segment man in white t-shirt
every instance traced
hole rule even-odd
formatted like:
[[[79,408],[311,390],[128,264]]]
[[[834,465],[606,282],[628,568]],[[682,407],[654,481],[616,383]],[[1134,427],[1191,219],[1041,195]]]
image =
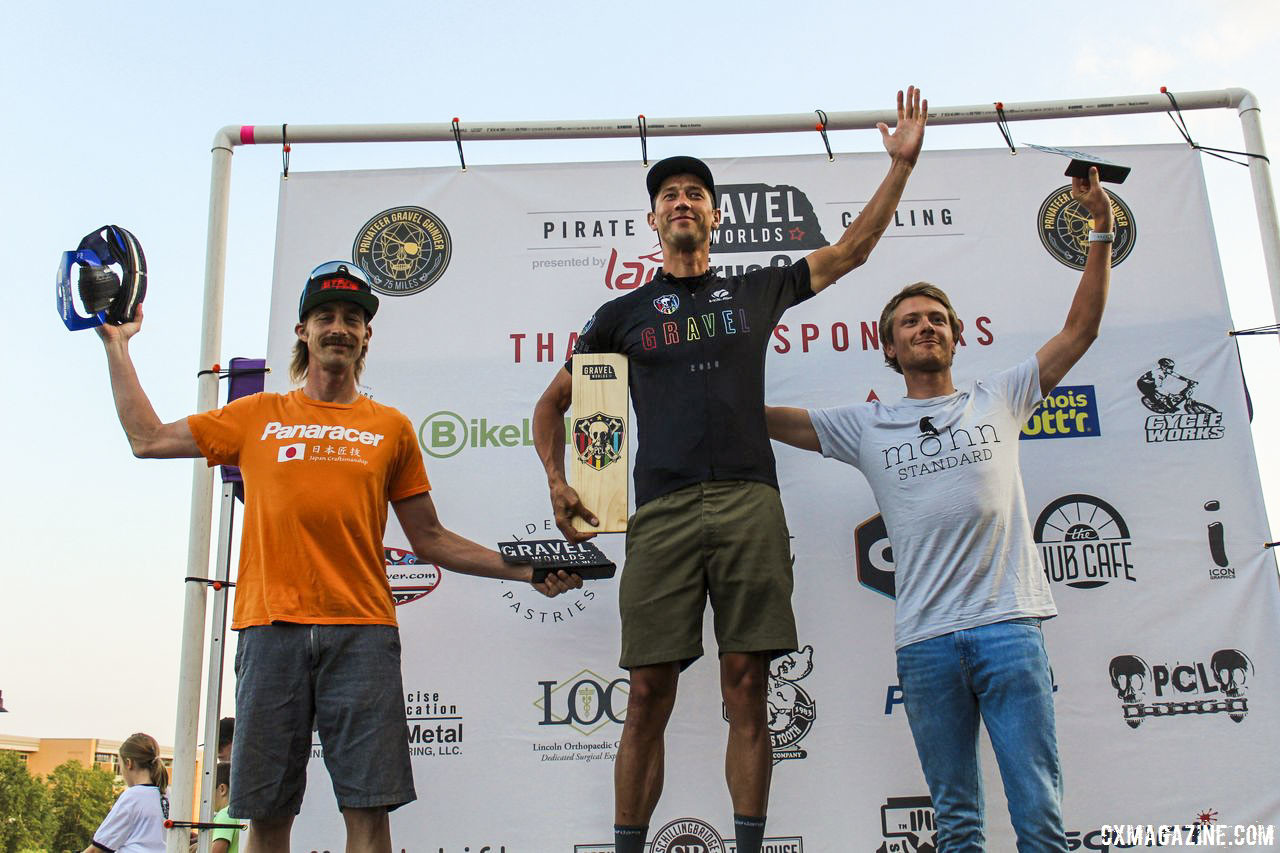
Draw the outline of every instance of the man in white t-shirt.
[[[1092,168],[1088,179],[1073,178],[1072,197],[1090,212],[1092,229],[1085,267],[1063,330],[1022,363],[957,390],[950,372],[961,324],[944,291],[924,281],[907,286],[886,305],[880,321],[880,339],[887,364],[904,376],[908,395],[900,401],[817,409],[765,407],[771,438],[857,466],[868,479],[893,544],[896,585],[895,649],[906,711],[937,816],[939,851],[984,851],[985,819],[977,745],[979,719],[985,723],[995,750],[1020,851],[1067,850],[1061,811],[1062,782],[1055,730],[1051,673],[1039,621],[1057,614],[1030,529],[1018,460],[1019,431],[1043,396],[1053,389],[1097,337],[1109,285],[1113,220],[1110,200]]]

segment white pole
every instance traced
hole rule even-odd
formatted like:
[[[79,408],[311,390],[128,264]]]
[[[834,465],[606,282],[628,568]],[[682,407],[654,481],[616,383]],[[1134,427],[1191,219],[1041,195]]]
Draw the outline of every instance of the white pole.
[[[1246,89],[1231,90],[1238,93],[1237,105],[1241,122],[1246,152],[1262,156],[1249,157],[1249,168],[1258,220],[1266,271],[1271,292],[1275,322],[1280,322],[1280,224],[1270,176],[1269,163],[1264,159],[1266,152],[1261,127],[1260,109],[1253,94]]]
[[[207,589],[203,582],[186,582],[174,746],[174,770],[170,798],[172,820],[191,821],[194,795],[195,765]],[[232,138],[220,131],[213,145],[201,346],[198,370],[208,370],[218,361],[221,344],[226,238],[229,207]],[[213,475],[202,458],[193,462],[187,567],[187,576],[205,578],[208,572]],[[218,375],[207,373],[199,376],[196,412],[212,409],[217,403]],[[189,846],[188,832],[181,827],[168,832],[167,853],[186,853]]]

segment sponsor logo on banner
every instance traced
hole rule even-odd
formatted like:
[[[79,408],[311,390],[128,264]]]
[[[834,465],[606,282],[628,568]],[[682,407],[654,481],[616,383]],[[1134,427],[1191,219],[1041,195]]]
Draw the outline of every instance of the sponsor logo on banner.
[[[586,669],[568,678],[559,680],[543,680],[538,682],[542,694],[533,704],[542,712],[538,726],[566,726],[586,737],[611,724],[620,725],[625,722],[630,683],[625,674],[611,679]]]
[[[891,599],[896,598],[895,568],[892,548],[882,516],[878,513],[856,526],[854,536],[856,574],[860,585]]]
[[[1129,551],[1133,543],[1126,522],[1113,506],[1101,498],[1084,494],[1070,494],[1054,500],[1040,514],[1033,525],[1033,535],[1041,554],[1046,579],[1052,584],[1060,584],[1079,589],[1092,589],[1104,586],[1115,580],[1136,581]]]
[[[427,289],[440,279],[450,263],[452,243],[447,227],[437,215],[422,207],[402,206],[385,210],[372,217],[358,232],[352,247],[352,257],[368,275],[371,287],[379,293],[391,296],[407,296]]]
[[[928,795],[888,797],[880,809],[883,841],[875,853],[937,853],[937,827],[935,811]]]
[[[1214,520],[1209,522],[1206,529],[1209,554],[1214,566],[1207,571],[1210,580],[1222,580],[1235,579],[1236,574],[1226,553],[1224,528],[1222,522]],[[1205,511],[1209,513],[1217,513],[1220,509],[1221,504],[1218,500],[1212,499],[1205,502],[1203,506]]]
[[[596,470],[601,470],[621,458],[625,439],[624,421],[621,417],[600,412],[596,412],[586,417],[575,419],[573,423],[573,440],[578,460]]]
[[[662,266],[663,256],[660,245],[647,254],[640,255],[633,260],[623,260],[616,248],[612,249],[605,267],[604,282],[607,289],[626,290],[633,289],[651,281]]]
[[[1145,419],[1146,443],[1161,443],[1221,439],[1225,433],[1222,414],[1215,408],[1194,398],[1193,393],[1200,383],[1180,373],[1173,358],[1164,356],[1137,379],[1136,384],[1143,406],[1154,413]]]
[[[421,421],[418,428],[418,440],[423,451],[433,458],[449,458],[468,448],[490,449],[497,448],[531,447],[533,442],[531,418],[524,418],[518,423],[506,423],[500,420],[491,420],[485,417],[469,418],[453,411],[441,410],[430,414]],[[565,417],[566,446],[572,434],[570,418]]]
[[[653,303],[656,310],[665,315],[669,315],[674,313],[678,310],[680,302],[678,296],[674,294],[665,294],[654,299]]]
[[[776,659],[770,665],[767,692],[767,713],[774,765],[786,760],[807,758],[808,752],[799,746],[810,732],[816,720],[816,703],[799,682],[813,672],[813,646],[807,645],[798,651]],[[728,720],[727,710],[722,706],[722,716]]]
[[[306,451],[306,442],[300,442],[292,444],[281,446],[278,450],[277,462],[293,461],[297,461],[305,459]]]
[[[1038,223],[1041,242],[1047,251],[1061,263],[1078,270],[1083,270],[1089,247],[1088,234],[1094,227],[1087,208],[1072,199],[1070,186],[1065,186],[1051,192],[1039,208]],[[1114,224],[1115,239],[1112,248],[1112,267],[1118,266],[1129,256],[1136,242],[1136,229],[1131,211],[1127,205],[1113,190],[1109,188]]]
[[[757,184],[723,184],[717,189],[722,224],[711,235],[711,253],[773,252],[786,251],[806,252],[829,245],[822,232],[811,202],[803,191],[792,185]]]
[[[410,756],[456,757],[462,755],[463,741],[463,716],[457,704],[449,702],[437,691],[420,689],[405,691],[405,706]]]
[[[699,818],[683,817],[671,821],[659,829],[645,848],[648,853],[736,853],[737,849],[731,830],[727,838],[709,823]],[[802,836],[766,836],[761,847],[762,853],[804,853],[804,844]],[[615,853],[614,843],[576,843],[573,848],[574,853]]]
[[[394,605],[398,607],[422,599],[439,585],[442,575],[440,568],[434,564],[421,562],[411,551],[384,546],[385,569],[394,600]]]
[[[543,626],[552,629],[570,624],[584,615],[597,594],[587,585],[552,598],[547,598],[527,583],[502,581],[499,588],[503,591],[499,596],[503,609],[519,620]],[[560,534],[553,519],[547,518],[538,521],[525,522],[516,532],[508,534],[502,541],[522,541],[528,538],[559,538]]]
[[[1101,433],[1096,393],[1094,385],[1061,386],[1052,390],[1037,407],[1021,431],[1020,439],[1051,439],[1073,437],[1098,437]]]
[[[1208,660],[1152,664],[1136,654],[1118,654],[1110,662],[1107,674],[1123,709],[1123,718],[1129,727],[1136,729],[1148,718],[1161,718],[1185,715],[1209,715],[1224,714],[1235,723],[1243,722],[1248,712],[1247,687],[1255,669],[1248,654],[1240,649],[1227,648],[1213,652]]]

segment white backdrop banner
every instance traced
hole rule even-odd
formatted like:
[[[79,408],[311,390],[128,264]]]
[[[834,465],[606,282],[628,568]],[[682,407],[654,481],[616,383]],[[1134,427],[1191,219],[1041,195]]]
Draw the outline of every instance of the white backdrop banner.
[[[1054,670],[1070,849],[1113,850],[1110,824],[1266,826],[1280,822],[1280,705],[1278,588],[1237,358],[1200,162],[1185,146],[1098,148],[1099,155],[1134,167],[1127,183],[1112,188],[1118,229],[1111,297],[1099,340],[1023,430],[1022,461],[1034,531],[1061,615],[1044,626]],[[402,410],[417,428],[442,521],[479,542],[555,537],[544,474],[531,446],[531,410],[595,308],[652,278],[662,254],[646,221],[645,168],[634,162],[294,174],[282,182],[269,340],[269,390],[284,390],[300,286],[315,263],[353,257],[371,273],[383,294],[363,383],[366,394]],[[604,853],[612,850],[612,770],[629,688],[619,657],[616,581],[597,582],[550,601],[523,585],[469,578],[414,561],[394,520],[385,540],[403,640],[405,701],[419,799],[391,817],[396,848],[418,853]],[[892,551],[868,488],[856,470],[775,444],[782,495],[792,533],[801,651],[773,665],[769,704],[775,763],[765,849],[776,853],[934,851],[933,816],[894,676]],[[905,283],[925,279],[947,289],[966,327],[954,368],[958,384],[1024,359],[1060,329],[1080,275],[1087,224],[1070,200],[1061,157],[991,150],[925,152],[883,240],[866,265],[782,317],[767,354],[767,398],[775,404],[823,406],[903,395],[902,380],[884,366],[875,325],[884,302]],[[723,216],[711,263],[726,272],[793,262],[838,238],[884,176],[884,154],[713,160]],[[667,738],[666,787],[651,826],[651,853],[735,850],[722,760],[726,734],[713,655],[685,672]],[[317,743],[297,839],[299,849],[337,850],[343,831]],[[1014,848],[997,769],[983,741],[991,850]],[[596,540],[624,571],[622,535]]]

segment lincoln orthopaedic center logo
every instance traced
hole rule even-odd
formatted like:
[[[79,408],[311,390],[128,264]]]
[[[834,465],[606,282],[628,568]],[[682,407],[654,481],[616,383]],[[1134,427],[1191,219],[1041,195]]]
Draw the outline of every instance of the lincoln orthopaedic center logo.
[[[630,683],[625,674],[611,679],[584,668],[571,677],[559,680],[543,680],[538,682],[541,689],[540,698],[532,704],[541,712],[540,726],[566,726],[587,737],[608,724],[620,725],[625,722]],[[562,751],[560,743],[547,746],[535,744],[535,751],[558,753]],[[556,760],[556,755],[542,760]]]
[[[580,461],[596,470],[600,470],[621,458],[625,439],[623,418],[617,416],[596,412],[586,417],[575,419],[573,425],[573,437],[575,450]]]
[[[1213,652],[1208,662],[1198,661],[1150,664],[1140,656],[1129,654],[1116,655],[1110,662],[1108,672],[1111,685],[1122,705],[1124,719],[1129,727],[1137,729],[1146,718],[1185,715],[1225,714],[1234,722],[1241,723],[1248,713],[1247,686],[1255,670],[1250,658],[1243,650],[1228,648]]]
[[[804,253],[827,245],[811,203],[803,191],[791,185],[730,184],[719,187],[720,228],[711,234],[711,250],[713,254],[739,252],[778,252],[792,251]]]
[[[1084,494],[1070,494],[1052,501],[1039,515],[1033,527],[1034,538],[1039,547],[1047,580],[1054,584],[1064,583],[1072,588],[1091,589],[1103,586],[1114,580],[1136,581],[1130,550],[1133,543],[1126,522],[1112,505],[1098,497]]]
[[[430,211],[420,207],[404,206],[385,210],[371,218],[359,231],[352,247],[352,257],[365,271],[374,290],[389,296],[407,296],[427,289],[443,275],[450,261],[452,246],[451,237],[442,220]]]
[[[1089,246],[1088,236],[1094,225],[1086,208],[1072,199],[1070,186],[1064,186],[1051,193],[1040,207],[1038,219],[1040,238],[1047,251],[1062,264],[1079,270],[1083,270]],[[1112,248],[1112,267],[1117,266],[1126,259],[1132,250],[1137,237],[1131,210],[1113,190],[1109,190],[1113,214],[1115,239]]]

